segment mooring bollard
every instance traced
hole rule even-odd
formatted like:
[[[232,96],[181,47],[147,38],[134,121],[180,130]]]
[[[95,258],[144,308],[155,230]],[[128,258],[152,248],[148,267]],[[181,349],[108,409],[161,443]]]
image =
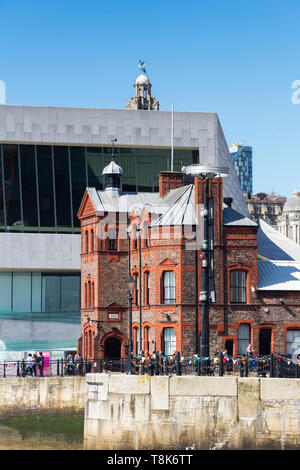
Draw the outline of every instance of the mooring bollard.
[[[248,377],[248,362],[249,360],[248,353],[246,353],[245,368],[245,377]]]
[[[156,353],[155,362],[155,375],[159,375],[159,358],[157,354]]]
[[[240,377],[244,377],[244,371],[242,359],[240,359]]]
[[[274,377],[274,358],[273,353],[270,354],[270,358],[269,371],[270,377]]]
[[[177,352],[176,361],[176,375],[181,376],[181,369],[180,356],[180,352]]]
[[[219,376],[223,376],[224,374],[224,369],[223,354],[224,353],[220,352],[219,357],[220,364],[219,365]]]

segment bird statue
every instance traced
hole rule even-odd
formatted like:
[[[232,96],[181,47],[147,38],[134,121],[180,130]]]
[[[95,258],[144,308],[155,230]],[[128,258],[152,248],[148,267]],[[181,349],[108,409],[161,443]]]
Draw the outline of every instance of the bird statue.
[[[145,68],[147,64],[147,63],[148,62],[144,61],[139,60],[138,68],[142,71],[141,72],[147,75],[146,69]]]

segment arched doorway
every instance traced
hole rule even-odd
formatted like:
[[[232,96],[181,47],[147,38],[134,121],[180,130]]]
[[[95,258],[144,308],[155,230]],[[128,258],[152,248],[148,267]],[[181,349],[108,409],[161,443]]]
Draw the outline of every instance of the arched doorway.
[[[104,357],[110,359],[120,359],[121,357],[121,340],[116,337],[113,336],[106,339],[104,347]]]

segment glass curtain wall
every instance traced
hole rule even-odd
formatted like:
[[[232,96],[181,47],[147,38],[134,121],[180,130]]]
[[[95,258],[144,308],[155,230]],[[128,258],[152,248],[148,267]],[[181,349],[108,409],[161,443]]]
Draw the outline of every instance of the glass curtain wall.
[[[0,272],[0,318],[4,314],[11,314],[7,317],[13,319],[13,313],[17,314],[24,313],[28,314],[37,313],[58,314],[64,320],[68,312],[75,313],[80,320],[80,274],[76,273],[53,273],[31,272]]]
[[[0,144],[0,231],[72,233],[80,232],[80,226],[77,215],[86,186],[95,187],[101,191],[104,187],[104,182],[102,174],[103,168],[111,162],[112,151],[111,147],[100,147],[32,145]],[[170,149],[122,148],[115,148],[115,160],[123,168],[122,187],[123,192],[158,192],[158,172],[170,170]],[[180,171],[183,166],[198,162],[198,150],[182,150],[174,149],[174,171]]]

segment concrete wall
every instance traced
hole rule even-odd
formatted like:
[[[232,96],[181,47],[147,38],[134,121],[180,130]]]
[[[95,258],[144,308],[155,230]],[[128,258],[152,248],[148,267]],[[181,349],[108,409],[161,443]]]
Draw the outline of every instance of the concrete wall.
[[[106,449],[110,450],[131,449],[183,449],[187,448],[202,449],[294,449],[299,448],[300,432],[300,379],[269,379],[229,377],[199,377],[129,376],[117,374],[87,374],[88,400],[86,404],[84,437],[85,449]]]
[[[85,377],[52,377],[46,378],[0,378],[0,415],[13,408],[14,412],[36,409],[60,409],[73,407],[77,409],[84,409],[87,397],[87,386]]]
[[[111,146],[111,139],[118,137],[118,146],[125,147],[158,147],[170,148],[171,142],[171,111],[144,111],[113,109],[79,108],[4,105],[0,105],[0,142],[11,143],[30,143],[84,145],[106,145]],[[190,112],[174,112],[174,147],[179,148],[190,148],[199,149],[199,158],[201,163],[214,163],[228,168],[229,175],[224,182],[224,196],[233,197],[233,208],[248,216],[248,210],[220,123],[216,113]]]
[[[40,270],[45,271],[49,270],[62,271],[67,270],[80,271],[80,262],[81,240],[80,234],[45,234],[41,233],[37,234],[27,233],[0,233],[0,263],[1,271],[8,270]]]

